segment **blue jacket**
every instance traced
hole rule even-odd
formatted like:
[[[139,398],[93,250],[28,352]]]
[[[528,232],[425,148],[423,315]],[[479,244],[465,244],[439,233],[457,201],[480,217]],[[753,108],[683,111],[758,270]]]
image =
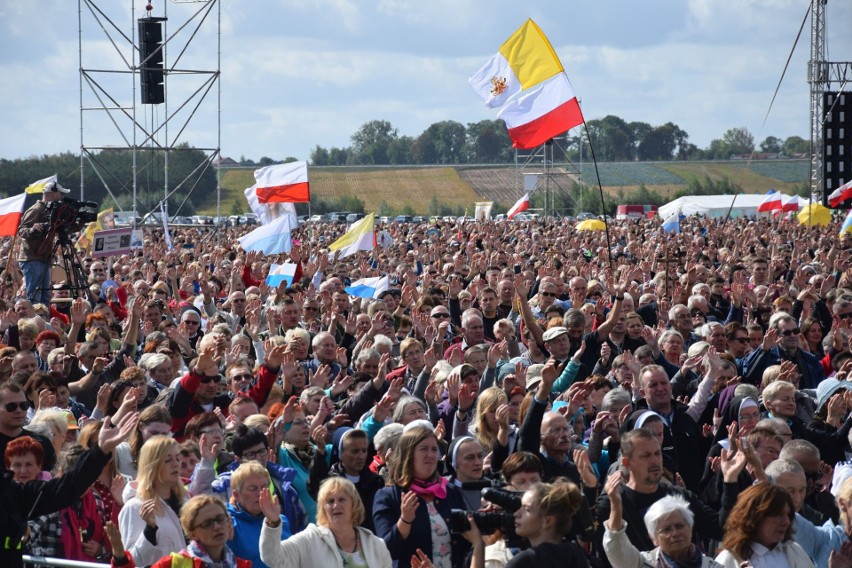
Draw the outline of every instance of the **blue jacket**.
[[[838,550],[847,539],[843,527],[834,525],[830,519],[824,526],[816,526],[796,512],[793,526],[794,530],[795,540],[811,558],[817,567],[828,566],[828,559],[832,550]]]
[[[227,542],[227,546],[233,551],[236,557],[251,561],[252,568],[268,568],[261,560],[259,546],[261,531],[265,517],[262,513],[256,517],[250,514],[238,506],[228,503],[227,508],[231,516],[234,528],[233,538]],[[281,540],[287,540],[291,535],[288,519],[282,514],[281,533]]]
[[[306,512],[300,501],[300,496],[293,483],[296,478],[297,472],[292,468],[282,466],[268,461],[266,467],[272,481],[275,492],[281,504],[283,516],[288,520],[288,533],[295,533],[304,529],[307,524],[307,517]],[[228,465],[228,470],[217,476],[212,485],[213,492],[222,498],[226,503],[230,502],[231,494],[230,477],[240,464],[235,461]],[[237,554],[239,557],[248,559],[248,557]]]
[[[432,531],[426,502],[421,498],[407,539],[403,539],[399,533],[396,524],[400,517],[402,488],[397,486],[383,487],[376,495],[373,506],[373,518],[376,535],[384,540],[390,553],[395,568],[409,568],[412,555],[416,554],[417,549],[421,549],[428,557],[432,558]],[[435,507],[449,528],[450,510],[455,509],[466,509],[465,501],[459,489],[452,485],[447,485],[447,499],[435,500]],[[452,568],[461,568],[471,545],[459,534],[451,533],[452,557]]]
[[[778,345],[766,351],[759,347],[746,356],[743,360],[744,380],[751,384],[759,385],[762,381],[763,373],[768,366],[780,364],[782,360],[790,360],[796,363],[803,376],[800,381],[799,388],[803,389],[816,388],[819,383],[826,378],[821,363],[817,357],[804,351],[798,349],[794,359],[788,358]]]
[[[308,523],[316,523],[317,503],[308,490],[309,468],[302,463],[299,459],[288,451],[282,443],[278,450],[278,465],[283,466],[287,469],[291,469],[295,472],[295,476],[291,483],[293,487],[298,493],[299,498],[306,514]],[[330,460],[331,445],[326,445],[326,460]]]

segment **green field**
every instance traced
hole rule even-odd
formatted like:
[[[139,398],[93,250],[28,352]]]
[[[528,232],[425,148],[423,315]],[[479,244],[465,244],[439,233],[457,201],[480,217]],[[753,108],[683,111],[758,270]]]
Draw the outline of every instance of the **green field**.
[[[346,196],[356,196],[365,202],[366,211],[376,211],[382,203],[398,212],[408,205],[417,213],[426,214],[433,195],[441,204],[471,208],[476,201],[493,200],[508,208],[518,198],[520,183],[514,166],[459,166],[442,167],[319,167],[310,169],[312,195],[325,201]],[[789,193],[809,180],[809,166],[807,160],[775,160],[755,162],[731,161],[685,162],[631,162],[599,164],[602,185],[609,195],[622,192],[626,194],[643,184],[649,189],[666,196],[686,187],[690,180],[710,178],[715,181],[726,179],[742,187],[746,193],[764,193],[770,188]],[[253,168],[224,169],[222,176],[222,213],[228,215],[234,210],[234,204],[243,211],[248,210],[243,191],[254,183]],[[556,168],[558,185],[569,188],[577,178],[590,185],[597,184],[593,166],[587,162],[581,166]],[[215,195],[199,209],[200,213],[214,214],[216,209]]]

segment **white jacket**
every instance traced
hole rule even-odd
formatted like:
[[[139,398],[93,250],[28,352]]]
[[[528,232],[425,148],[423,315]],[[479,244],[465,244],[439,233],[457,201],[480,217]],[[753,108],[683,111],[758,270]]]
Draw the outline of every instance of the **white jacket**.
[[[814,568],[813,562],[798,543],[792,541],[783,542],[777,545],[784,553],[789,563],[792,568]],[[724,550],[716,557],[716,561],[721,564],[725,568],[740,568],[741,564],[733,555],[730,551]],[[753,566],[749,561],[745,566]]]
[[[260,541],[260,552],[262,561],[268,566],[285,566],[289,568],[308,567],[343,568],[344,564],[331,529],[311,524],[304,530],[284,541],[280,540],[282,529],[269,527],[264,520]],[[361,527],[355,527],[359,534],[361,552],[370,568],[392,568],[392,559],[384,541],[368,530]]]
[[[658,566],[658,559],[660,552],[660,547],[655,548],[651,551],[639,551],[630,541],[626,534],[626,522],[622,521],[622,528],[618,531],[610,531],[608,519],[604,524],[603,548],[611,565],[620,568],[645,568]],[[721,564],[702,554],[702,568],[721,568]]]
[[[157,529],[156,534],[157,545],[151,544],[145,537],[143,533],[146,524],[139,512],[142,502],[136,496],[125,502],[119,514],[119,527],[125,549],[131,553],[137,566],[145,566],[150,565],[173,552],[178,552],[186,546],[186,541],[178,517],[167,503],[161,499],[159,505],[160,512],[156,516]]]

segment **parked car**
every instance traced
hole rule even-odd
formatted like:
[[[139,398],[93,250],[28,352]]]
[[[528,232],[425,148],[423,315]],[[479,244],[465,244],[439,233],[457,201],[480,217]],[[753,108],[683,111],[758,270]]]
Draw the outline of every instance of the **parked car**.
[[[347,215],[345,219],[347,223],[353,223],[364,218],[366,214],[360,213],[351,213]]]
[[[413,221],[413,216],[407,215],[397,215],[399,216],[395,217],[394,222],[401,223],[412,223]]]
[[[394,219],[389,216],[383,216],[380,218],[380,222],[384,224],[389,224],[394,221],[392,220]]]
[[[252,214],[246,214],[245,217],[246,224],[251,225],[258,225],[259,221],[256,215]]]
[[[325,215],[319,214],[315,214],[317,215],[312,215],[308,220],[309,223],[319,223],[323,222],[327,220]]]
[[[580,212],[577,216],[576,218],[578,221],[582,221],[595,218],[595,214],[588,212]]]
[[[328,220],[331,222],[343,223],[346,222],[347,217],[349,214],[349,212],[333,212],[328,214]]]
[[[426,217],[417,215],[419,216],[413,216],[413,222],[416,223],[424,223],[427,221]]]

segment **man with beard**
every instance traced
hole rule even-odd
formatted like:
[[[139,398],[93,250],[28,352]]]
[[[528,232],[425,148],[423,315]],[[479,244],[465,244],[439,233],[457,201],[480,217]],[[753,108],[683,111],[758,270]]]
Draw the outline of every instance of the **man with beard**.
[[[719,540],[725,535],[722,520],[726,516],[724,512],[729,510],[735,505],[738,493],[736,480],[746,461],[744,457],[722,460],[724,483],[721,512],[708,507],[692,492],[667,483],[661,483],[663,471],[663,458],[660,444],[656,436],[648,430],[640,428],[626,433],[621,440],[621,466],[626,471],[612,474],[626,476],[620,490],[627,536],[632,544],[640,551],[652,551],[655,546],[645,527],[643,517],[652,504],[669,495],[679,495],[687,500],[694,515],[694,532],[701,538]],[[603,524],[610,516],[610,503],[608,495],[604,492],[599,498],[596,513],[599,528],[596,545],[600,558],[607,560],[602,548]]]
[[[766,367],[779,364],[783,361],[790,361],[794,363],[801,374],[799,389],[814,389],[825,377],[822,367],[817,357],[800,349],[799,344],[800,331],[794,318],[784,312],[774,315],[770,322],[769,329],[763,339],[761,346],[750,353],[743,361],[744,378],[746,382],[753,384],[760,384]]]

